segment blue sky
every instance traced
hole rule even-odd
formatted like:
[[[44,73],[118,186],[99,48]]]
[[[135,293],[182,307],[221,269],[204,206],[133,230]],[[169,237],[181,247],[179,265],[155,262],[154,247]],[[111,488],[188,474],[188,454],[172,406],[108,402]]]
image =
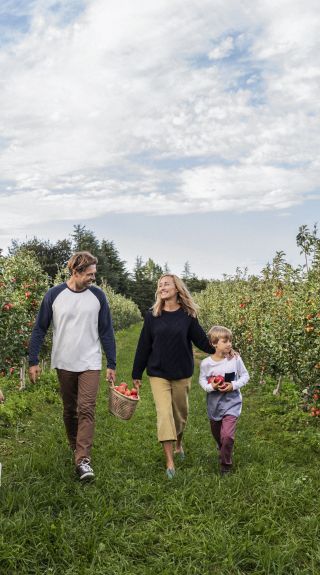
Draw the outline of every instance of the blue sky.
[[[292,264],[303,263],[294,240],[300,225],[318,222],[319,204],[319,12],[317,2],[268,1],[168,0],[90,0],[62,2],[43,0],[3,1],[0,8],[0,214],[0,247],[7,248],[11,238],[23,240],[35,236],[54,241],[69,235],[74,224],[83,223],[100,238],[112,240],[130,269],[138,255],[163,264],[167,262],[171,271],[179,274],[188,260],[192,271],[201,277],[217,278],[234,272],[238,265],[256,274],[281,249]]]

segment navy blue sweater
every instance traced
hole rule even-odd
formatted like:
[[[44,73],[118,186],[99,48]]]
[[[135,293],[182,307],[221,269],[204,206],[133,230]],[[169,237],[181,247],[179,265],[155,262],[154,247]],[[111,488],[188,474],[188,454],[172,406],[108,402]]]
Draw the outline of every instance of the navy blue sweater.
[[[160,316],[154,317],[151,311],[147,312],[136,351],[132,373],[133,379],[141,379],[145,367],[149,376],[159,377],[167,379],[182,379],[193,376],[194,364],[192,348],[192,343],[201,350],[209,354],[214,353],[215,348],[211,346],[206,334],[200,325],[197,319],[188,314],[181,308],[173,312],[163,311]]]

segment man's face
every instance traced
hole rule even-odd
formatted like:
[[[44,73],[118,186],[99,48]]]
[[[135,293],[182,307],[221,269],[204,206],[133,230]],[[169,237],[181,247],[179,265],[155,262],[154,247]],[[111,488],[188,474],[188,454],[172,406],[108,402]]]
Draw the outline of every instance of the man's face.
[[[88,266],[83,272],[75,272],[74,274],[74,278],[78,289],[84,289],[90,286],[95,280],[96,268],[96,264]]]

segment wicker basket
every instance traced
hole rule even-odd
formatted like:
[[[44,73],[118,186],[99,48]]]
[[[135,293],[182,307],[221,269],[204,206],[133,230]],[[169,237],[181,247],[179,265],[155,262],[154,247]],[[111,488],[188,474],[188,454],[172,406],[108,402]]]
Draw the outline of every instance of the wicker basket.
[[[125,420],[129,420],[133,415],[137,406],[139,399],[133,399],[132,397],[126,396],[115,390],[114,385],[111,381],[110,383],[109,392],[109,412],[119,418]]]

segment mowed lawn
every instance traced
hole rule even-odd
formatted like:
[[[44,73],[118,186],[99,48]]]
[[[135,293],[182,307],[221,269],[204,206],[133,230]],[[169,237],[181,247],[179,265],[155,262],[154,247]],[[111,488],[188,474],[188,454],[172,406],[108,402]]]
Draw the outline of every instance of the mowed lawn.
[[[126,422],[118,420],[108,413],[105,381],[100,387],[93,461],[96,478],[94,483],[82,485],[76,479],[63,428],[60,405],[41,405],[32,417],[0,439],[2,464],[0,552],[0,575],[233,575],[247,574],[320,575],[320,509],[319,500],[320,468],[318,443],[306,441],[304,432],[284,426],[287,410],[285,400],[277,400],[272,394],[272,387],[248,385],[244,393],[244,408],[239,422],[234,455],[235,469],[232,475],[221,478],[218,473],[217,454],[206,417],[204,393],[197,383],[198,367],[194,376],[190,400],[191,410],[185,438],[186,461],[177,464],[177,475],[171,482],[166,479],[162,453],[156,438],[155,412],[148,382],[145,377],[140,403],[132,420]],[[130,380],[131,365],[140,327],[136,326],[118,334],[118,379]],[[310,435],[318,433],[314,426]]]

